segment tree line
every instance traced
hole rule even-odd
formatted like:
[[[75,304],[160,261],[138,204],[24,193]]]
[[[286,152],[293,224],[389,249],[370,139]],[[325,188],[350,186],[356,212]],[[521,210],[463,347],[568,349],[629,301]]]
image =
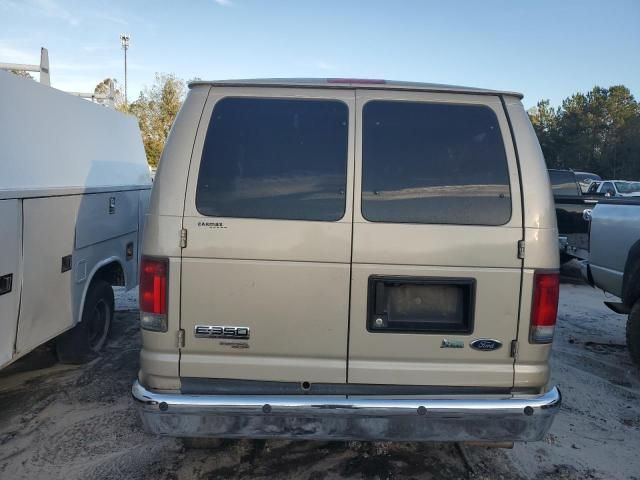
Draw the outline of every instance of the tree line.
[[[604,178],[636,180],[640,180],[640,105],[634,98],[629,89],[622,85],[607,88],[595,87],[587,93],[577,93],[565,99],[560,107],[551,106],[549,100],[542,100],[529,110],[529,115],[538,138],[548,167],[592,172],[598,174]]]

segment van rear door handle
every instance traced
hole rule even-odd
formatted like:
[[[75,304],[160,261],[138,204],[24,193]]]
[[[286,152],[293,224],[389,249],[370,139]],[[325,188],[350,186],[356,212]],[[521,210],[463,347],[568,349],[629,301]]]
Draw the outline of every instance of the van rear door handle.
[[[13,274],[7,274],[0,277],[0,295],[3,295],[11,292],[12,288],[12,286]]]

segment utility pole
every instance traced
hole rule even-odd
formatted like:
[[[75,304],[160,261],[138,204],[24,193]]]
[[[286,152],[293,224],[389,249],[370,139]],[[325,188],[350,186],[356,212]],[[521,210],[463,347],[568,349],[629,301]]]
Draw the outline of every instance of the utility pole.
[[[127,51],[129,47],[130,41],[130,35],[122,33],[120,36],[121,45],[124,51],[124,86],[125,106],[128,106],[127,85]]]

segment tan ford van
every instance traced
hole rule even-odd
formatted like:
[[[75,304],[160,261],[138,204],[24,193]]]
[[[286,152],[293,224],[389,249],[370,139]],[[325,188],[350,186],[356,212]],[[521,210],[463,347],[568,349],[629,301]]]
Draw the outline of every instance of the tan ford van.
[[[542,439],[561,403],[558,389],[548,386],[550,353],[558,301],[558,256],[555,211],[544,160],[519,94],[462,87],[369,80],[331,79],[194,82],[174,125],[157,171],[144,238],[140,298],[143,344],[140,375],[132,390],[148,432],[183,437],[418,440],[507,442]]]

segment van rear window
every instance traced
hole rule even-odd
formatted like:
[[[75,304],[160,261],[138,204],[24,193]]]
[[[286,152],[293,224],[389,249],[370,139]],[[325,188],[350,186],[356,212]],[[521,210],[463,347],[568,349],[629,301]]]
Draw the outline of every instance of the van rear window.
[[[363,142],[362,215],[369,221],[437,224],[500,225],[507,223],[511,216],[511,196],[506,155],[497,117],[489,107],[473,105],[389,101],[371,101],[365,104],[363,111]]]
[[[333,100],[276,99],[256,98],[230,98],[221,99],[215,106],[205,140],[198,178],[196,197],[196,208],[201,214],[209,216],[272,219],[336,221],[343,217],[345,209],[348,144],[348,108],[345,103]]]

